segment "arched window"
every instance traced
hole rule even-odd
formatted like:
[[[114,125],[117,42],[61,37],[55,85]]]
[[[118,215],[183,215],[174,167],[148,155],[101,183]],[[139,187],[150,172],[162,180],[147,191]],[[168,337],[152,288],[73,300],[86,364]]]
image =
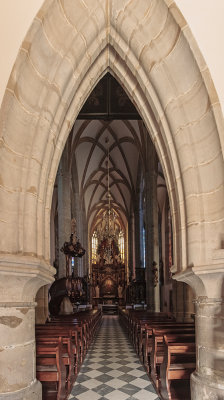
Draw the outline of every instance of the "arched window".
[[[119,250],[120,254],[121,262],[124,263],[124,232],[121,230],[119,233],[118,242]]]
[[[95,264],[96,264],[97,258],[97,253],[98,243],[98,239],[96,231],[94,231],[92,237],[92,263]]]

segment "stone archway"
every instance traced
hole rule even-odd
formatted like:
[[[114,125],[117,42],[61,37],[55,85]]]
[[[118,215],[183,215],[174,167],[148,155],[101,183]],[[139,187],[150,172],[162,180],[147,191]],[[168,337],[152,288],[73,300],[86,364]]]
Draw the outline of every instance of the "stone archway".
[[[214,299],[197,305],[214,310],[214,303],[221,311],[223,291],[223,225],[224,173],[221,137],[223,130],[220,107],[208,70],[186,23],[173,1],[167,0],[121,0],[84,0],[76,0],[75,8],[73,0],[46,0],[34,21],[21,47],[7,87],[0,115],[1,136],[0,141],[1,160],[0,193],[2,229],[0,233],[1,247],[0,265],[1,277],[1,318],[18,318],[20,323],[16,337],[10,324],[3,324],[3,335],[7,337],[0,356],[7,371],[10,357],[26,360],[20,374],[17,362],[9,380],[4,374],[1,392],[12,399],[25,398],[32,392],[32,398],[39,398],[39,387],[35,380],[34,357],[34,339],[33,328],[28,337],[24,337],[25,324],[33,326],[34,300],[37,289],[52,280],[53,270],[49,263],[50,211],[53,186],[59,161],[69,132],[82,105],[98,81],[107,71],[111,72],[124,87],[141,115],[154,142],[166,177],[174,223],[175,265],[176,279],[185,281],[193,287],[197,296]],[[201,399],[217,390],[218,384],[223,384],[217,374],[214,365],[214,344],[210,343],[210,360],[203,360],[203,354],[199,356],[197,368],[198,393],[193,385],[193,398]],[[216,385],[210,384],[208,377],[212,373],[216,378]],[[17,350],[12,351],[8,346],[13,343]],[[202,350],[202,341],[199,337],[198,348]]]

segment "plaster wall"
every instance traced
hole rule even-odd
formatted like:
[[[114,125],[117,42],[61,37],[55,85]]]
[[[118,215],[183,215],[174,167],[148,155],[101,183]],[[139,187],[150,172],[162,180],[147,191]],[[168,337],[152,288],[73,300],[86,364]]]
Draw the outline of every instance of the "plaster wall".
[[[224,4],[223,0],[176,0],[177,5],[181,11],[190,27],[192,32],[203,55],[208,66],[215,84],[216,88],[222,108],[224,112],[224,79],[223,75],[224,65],[224,51],[223,47],[224,27],[223,21],[224,9]]]
[[[5,89],[13,66],[21,44],[35,16],[42,4],[43,0],[4,0],[0,0],[0,52],[1,56],[0,75],[0,105],[4,95]]]

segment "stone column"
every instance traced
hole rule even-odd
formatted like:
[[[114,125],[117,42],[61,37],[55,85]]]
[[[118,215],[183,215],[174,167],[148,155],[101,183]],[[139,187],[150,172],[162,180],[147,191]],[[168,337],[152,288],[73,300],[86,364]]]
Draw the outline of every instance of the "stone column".
[[[191,287],[185,283],[176,281],[178,282],[173,281],[173,296],[174,314],[176,318],[177,322],[191,322],[193,321],[192,316],[194,313],[193,293]]]
[[[2,255],[0,257],[0,335],[1,339],[0,344],[0,398],[3,400],[41,400],[42,396],[42,390],[41,385],[36,379],[35,333],[35,308],[36,304],[34,301],[37,291],[41,286],[53,281],[54,268],[42,261],[33,257]]]
[[[133,229],[132,222],[133,224],[132,216],[132,214],[129,218],[128,225],[128,263],[129,275],[131,278],[132,280],[133,276]]]
[[[131,255],[132,253],[132,261],[133,271],[132,273],[133,279],[137,280],[136,279],[136,259],[135,248],[136,250],[135,241],[135,221],[133,213],[132,216],[132,225],[131,223],[132,229],[132,250]]]
[[[185,284],[184,289],[184,322],[192,322],[193,320],[192,314],[193,316],[195,313],[194,296],[192,288],[189,285]]]
[[[179,273],[174,276],[175,279],[186,282],[193,288],[195,295],[195,304],[196,344],[196,370],[191,376],[191,400],[220,400],[224,399],[224,309],[224,270],[223,265],[214,265],[211,267],[205,266],[193,267]]]
[[[146,199],[146,295],[147,307],[152,311],[160,311],[160,303],[159,280],[159,246],[158,239],[159,241],[158,228],[158,214],[157,191],[157,177],[158,161],[156,151],[154,145],[148,137],[147,168],[145,177]]]
[[[136,268],[140,268],[141,266],[141,260],[140,253],[141,255],[140,248],[141,239],[140,222],[140,215],[139,204],[136,204],[135,207],[134,217],[135,221],[135,258],[135,262]]]
[[[196,400],[197,399],[220,400],[224,398],[224,299],[210,299],[207,297],[200,297],[195,301],[196,315],[195,323],[196,325],[196,335],[197,357],[196,371],[193,373],[191,378],[192,398]]]
[[[38,291],[36,297],[36,304],[37,302],[36,309],[35,320],[36,324],[41,324],[45,323],[48,316],[48,295],[49,285],[44,285],[46,286],[42,286]]]
[[[179,322],[183,322],[184,318],[184,298],[183,294],[184,290],[184,283],[182,282],[173,282],[173,286],[172,284],[173,289],[172,294],[173,298],[173,302],[174,310],[173,308],[174,315],[178,323]]]
[[[83,240],[82,244],[86,252],[82,259],[83,259],[83,276],[88,275],[89,269],[89,255],[88,257],[89,252],[89,248],[88,231],[88,225],[86,219],[85,211],[82,212],[83,216]]]
[[[75,261],[75,264],[78,276],[82,277],[89,273],[88,272],[88,231],[86,219],[85,210],[83,210],[83,206],[80,200],[80,195],[77,193],[73,193],[72,197],[73,199],[72,208],[72,212],[74,217],[76,221],[76,234],[82,246],[86,251],[85,255],[81,258],[77,258]]]
[[[59,166],[58,175],[58,223],[59,247],[59,273],[58,271],[59,278],[66,277],[66,264],[65,255],[60,250],[63,245],[65,241],[69,241],[71,233],[71,192],[70,194],[71,176],[69,166],[68,143],[67,143],[64,150]]]

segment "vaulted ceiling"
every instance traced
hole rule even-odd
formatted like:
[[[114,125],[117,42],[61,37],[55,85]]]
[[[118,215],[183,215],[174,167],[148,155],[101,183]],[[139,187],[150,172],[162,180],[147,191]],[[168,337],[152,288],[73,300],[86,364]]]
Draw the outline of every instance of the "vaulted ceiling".
[[[108,154],[109,156],[109,185],[111,197],[111,207],[117,214],[122,227],[126,226],[127,221],[131,212],[136,193],[136,189],[139,168],[143,168],[144,154],[144,129],[142,121],[130,120],[77,120],[73,129],[73,155],[76,161],[77,175],[77,182],[79,189],[79,193],[85,206],[86,214],[90,227],[94,228],[100,221],[103,213],[108,207]]]
[[[75,191],[79,193],[86,215],[90,232],[97,228],[101,224],[104,212],[109,208],[108,191],[110,195],[110,207],[115,213],[117,223],[124,232],[134,207],[134,201],[139,190],[141,177],[144,173],[146,165],[147,138],[148,134],[140,116],[121,85],[108,73],[98,83],[84,105],[73,127],[70,138],[71,142],[71,154],[73,169],[73,181],[76,187]],[[165,183],[161,168],[159,168],[158,183],[158,194],[160,193],[158,204],[160,209],[161,197]]]

